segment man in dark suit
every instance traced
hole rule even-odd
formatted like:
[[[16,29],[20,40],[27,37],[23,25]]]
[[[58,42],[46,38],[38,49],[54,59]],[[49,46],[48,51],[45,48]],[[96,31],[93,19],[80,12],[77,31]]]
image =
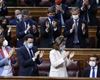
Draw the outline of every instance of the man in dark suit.
[[[86,47],[86,40],[88,36],[88,31],[87,26],[83,20],[79,17],[80,13],[80,12],[79,8],[75,7],[74,8],[73,7],[71,11],[72,17],[72,18],[66,21],[66,27],[64,29],[64,36],[67,38],[66,43],[66,47],[69,48],[82,48]]]
[[[23,20],[18,23],[16,28],[17,40],[17,47],[21,47],[23,44],[23,39],[25,35],[30,34],[30,30],[33,24],[34,25],[35,25],[35,21],[33,21],[30,17],[29,19],[29,14],[28,10],[22,10],[22,12]]]
[[[16,25],[20,22],[22,21],[22,15],[20,10],[15,10],[15,18],[10,20],[9,23],[11,25]]]
[[[79,7],[81,11],[81,15],[84,20],[90,25],[96,25],[96,17],[97,5],[96,0],[77,0],[77,4]]]
[[[41,51],[37,51],[37,49],[33,44],[33,40],[34,42],[33,36],[30,34],[27,35],[23,38],[25,39],[24,42],[25,40],[24,46],[20,47],[17,51],[18,60],[19,66],[19,71],[18,75],[21,76],[38,76],[39,74],[37,64],[40,64],[41,62],[42,61],[38,58],[41,58],[43,56],[43,52]]]
[[[65,27],[65,20],[69,19],[70,18],[70,14],[69,11],[68,6],[62,3],[64,1],[62,0],[55,0],[55,4],[52,6],[50,7],[53,8],[55,11],[55,18],[58,19],[58,20],[60,27]]]
[[[86,77],[95,78],[100,77],[100,68],[98,64],[99,62],[99,58],[95,55],[91,56],[89,59],[89,63],[88,61],[89,66],[85,68],[83,69],[85,70],[80,71],[82,72],[78,74],[82,77]]]

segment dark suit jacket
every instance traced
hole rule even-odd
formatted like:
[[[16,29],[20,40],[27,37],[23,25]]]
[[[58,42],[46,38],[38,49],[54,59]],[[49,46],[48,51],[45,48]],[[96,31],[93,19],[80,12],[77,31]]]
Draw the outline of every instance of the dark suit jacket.
[[[70,19],[66,21],[66,26],[64,30],[64,36],[67,38],[66,43],[66,47],[71,48],[73,48],[73,43],[75,31],[74,30],[71,34],[70,32],[70,28],[71,29],[74,22],[73,23],[73,19]],[[82,29],[82,24],[83,22],[80,18],[78,22],[79,23],[78,26],[78,36],[80,48],[81,46],[82,48],[86,47],[86,40],[88,36],[88,29],[86,24],[85,28],[86,32],[87,33],[83,34]]]
[[[11,25],[18,25],[18,24],[20,21],[16,18],[15,18],[9,21],[10,26]]]
[[[71,17],[70,16],[69,10],[67,5],[63,4],[62,3],[62,8],[64,11],[64,13],[62,14],[64,22]],[[60,14],[62,13],[57,13],[56,12],[55,17],[58,21],[60,26],[62,26],[61,21],[61,15]],[[55,5],[51,6],[51,7],[55,9]]]
[[[36,59],[36,61],[33,61],[28,52],[25,46],[20,47],[17,51],[17,54],[19,66],[19,76],[33,76],[31,75],[36,76],[40,75],[38,73],[38,69],[37,64],[40,64],[39,58]],[[34,46],[32,49],[34,56],[35,54],[35,53],[37,50],[36,46],[35,48]]]
[[[52,46],[52,41],[53,37],[52,32],[52,26],[48,19],[47,18],[41,26],[40,29],[40,47],[45,48],[51,48]],[[45,23],[48,22],[50,26],[48,30],[48,31],[47,33],[45,29],[46,29]]]
[[[96,25],[96,15],[97,7],[96,0],[90,0],[90,8],[82,11],[81,9],[81,15],[84,20],[86,20],[87,23],[87,14],[88,12],[88,16],[90,20],[89,25]],[[79,8],[81,8],[83,3],[83,0],[77,0],[77,4]]]
[[[19,47],[23,46],[23,39],[25,35],[26,35],[24,31],[26,30],[25,26],[24,21],[22,21],[18,23],[16,29],[17,41],[17,47]],[[35,21],[31,20],[33,19],[28,19],[26,22],[26,24],[30,24],[31,27],[34,23],[35,25]],[[29,33],[30,32],[26,33],[29,34]],[[27,27],[27,26],[26,25],[26,27]]]
[[[5,5],[1,7],[0,10],[0,17],[3,16],[7,15],[8,14],[8,10],[6,4],[3,4]]]
[[[89,66],[87,67],[83,70],[82,71],[79,76],[82,77],[89,77],[90,75],[90,73],[91,67]],[[97,73],[97,77],[100,77],[100,67],[98,67]]]

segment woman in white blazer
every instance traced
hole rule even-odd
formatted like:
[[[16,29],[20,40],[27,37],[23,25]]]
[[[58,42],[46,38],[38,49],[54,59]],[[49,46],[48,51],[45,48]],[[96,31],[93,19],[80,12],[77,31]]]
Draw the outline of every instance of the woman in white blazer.
[[[65,41],[63,36],[59,36],[61,37],[57,37],[53,45],[53,49],[50,51],[50,55],[49,56],[51,65],[50,68],[49,77],[68,77],[68,75],[66,67],[67,66],[69,65],[74,62],[70,59],[75,55],[69,51],[66,52],[64,49],[65,47]]]

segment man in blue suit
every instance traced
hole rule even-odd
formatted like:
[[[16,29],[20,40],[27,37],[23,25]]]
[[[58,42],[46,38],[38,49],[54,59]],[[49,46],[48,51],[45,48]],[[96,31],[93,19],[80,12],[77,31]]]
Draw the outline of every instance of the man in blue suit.
[[[24,46],[20,47],[17,51],[18,60],[19,64],[19,71],[18,75],[21,76],[38,76],[39,75],[38,70],[37,64],[40,64],[41,62],[39,58],[41,58],[41,54],[43,54],[43,52],[41,51],[37,51],[37,49],[34,45],[33,47],[33,40],[34,42],[33,37],[31,34],[29,34],[24,37],[25,41],[25,42]]]
[[[10,22],[9,20],[10,25],[17,25],[21,20],[22,22],[22,15],[20,10],[15,10],[15,18],[10,20]]]
[[[17,40],[17,47],[19,47],[23,46],[23,42],[24,40],[23,39],[25,35],[30,34],[30,30],[33,24],[34,26],[35,22],[36,21],[33,21],[30,17],[29,19],[29,14],[28,10],[22,10],[22,12],[23,20],[17,24],[16,30]]]
[[[79,76],[83,77],[87,77],[94,78],[100,77],[100,68],[98,64],[99,63],[99,59],[98,56],[94,55],[92,55],[89,59],[89,63],[88,61],[89,66],[85,67],[81,72],[80,70]]]
[[[55,18],[58,19],[58,20],[60,27],[65,27],[65,21],[70,18],[70,15],[69,10],[67,5],[63,4],[63,0],[55,0],[55,4],[52,6],[50,7],[53,8],[55,11]]]
[[[72,8],[71,12],[72,16],[72,18],[66,21],[66,26],[64,30],[64,36],[67,38],[66,43],[66,47],[69,48],[85,48],[86,46],[87,41],[88,37],[88,30],[87,26],[83,20],[79,17],[80,13],[80,12],[79,8],[75,7],[77,8]]]

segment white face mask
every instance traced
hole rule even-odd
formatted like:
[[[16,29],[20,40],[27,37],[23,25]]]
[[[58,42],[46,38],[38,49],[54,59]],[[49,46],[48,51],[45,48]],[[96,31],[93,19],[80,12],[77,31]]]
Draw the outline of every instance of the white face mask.
[[[79,17],[79,15],[72,15],[73,20],[74,19],[78,19]]]
[[[94,61],[89,61],[89,65],[92,67],[96,66],[96,62]]]
[[[6,40],[3,41],[3,45],[4,47],[8,46],[8,41]]]
[[[17,18],[17,19],[21,20],[22,19],[22,15],[20,14],[16,16]]]
[[[33,43],[27,43],[27,46],[30,50],[33,46]]]

